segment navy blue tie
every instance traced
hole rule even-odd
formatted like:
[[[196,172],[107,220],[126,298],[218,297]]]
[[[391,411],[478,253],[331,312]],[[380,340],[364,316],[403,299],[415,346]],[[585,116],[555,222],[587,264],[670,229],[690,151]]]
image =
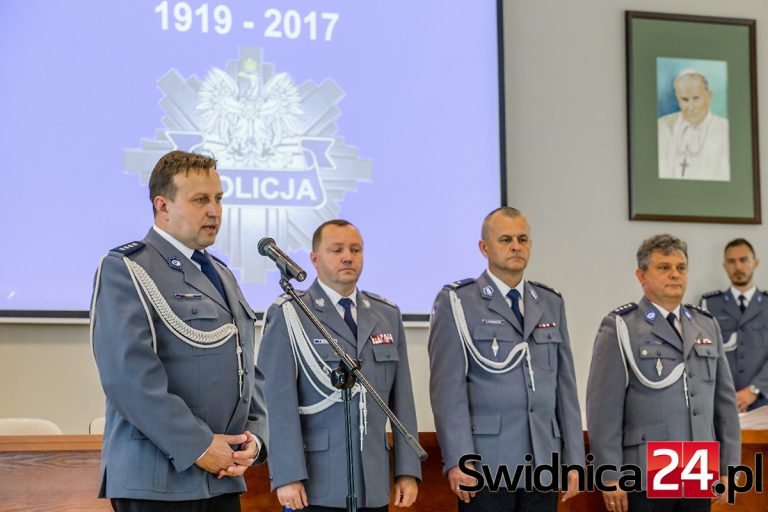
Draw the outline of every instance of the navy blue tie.
[[[519,322],[521,327],[523,327],[523,316],[519,306],[519,302],[521,298],[520,294],[517,289],[512,288],[508,291],[507,296],[511,301],[511,308],[515,316]]]
[[[666,318],[668,322],[677,336],[682,342],[682,337],[676,326],[676,315],[673,313],[669,313]]]
[[[211,282],[225,300],[226,300],[226,294],[222,282],[209,257],[199,250],[195,250],[191,259],[195,262],[199,264],[203,273]]]
[[[346,297],[339,299],[338,304],[342,306],[344,310],[343,318],[345,322],[349,327],[352,332],[355,339],[357,339],[357,326],[353,316],[351,307],[353,303],[351,299]]]
[[[746,297],[742,294],[741,296],[740,294],[738,298],[739,302],[739,308],[741,312],[743,314],[746,308]]]

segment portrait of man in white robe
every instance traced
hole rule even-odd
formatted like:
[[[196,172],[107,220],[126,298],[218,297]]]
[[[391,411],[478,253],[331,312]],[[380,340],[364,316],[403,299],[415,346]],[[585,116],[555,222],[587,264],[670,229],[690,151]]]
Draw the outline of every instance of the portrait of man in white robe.
[[[658,137],[658,164],[659,178],[664,179],[713,181],[722,181],[726,182],[731,180],[728,119],[711,111],[714,94],[704,73],[694,68],[688,67],[678,72],[671,84],[667,83],[674,91],[674,95],[677,105],[677,111],[660,116],[657,121]],[[659,83],[659,101],[664,94]],[[725,109],[725,101],[721,101],[722,109]],[[679,59],[658,59],[669,61]],[[666,93],[669,97],[669,88]]]

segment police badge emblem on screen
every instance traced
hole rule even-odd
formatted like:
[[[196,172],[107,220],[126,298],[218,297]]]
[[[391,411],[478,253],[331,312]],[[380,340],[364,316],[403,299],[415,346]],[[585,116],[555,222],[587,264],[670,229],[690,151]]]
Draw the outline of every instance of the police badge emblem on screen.
[[[327,78],[318,85],[311,81],[296,85],[289,72],[277,72],[274,64],[263,60],[262,50],[258,48],[240,48],[239,59],[228,61],[224,69],[212,65],[204,78],[185,77],[173,67],[159,79],[158,86],[165,95],[159,103],[166,113],[162,120],[163,128],[156,130],[154,138],[142,139],[140,149],[131,148],[123,150],[124,170],[139,174],[142,184],[146,184],[155,162],[167,151],[178,149],[208,154],[217,159],[224,193],[223,228],[217,240],[217,249],[230,257],[231,265],[241,269],[243,280],[248,283],[261,283],[274,265],[264,258],[255,257],[258,238],[253,233],[276,238],[288,250],[309,249],[309,240],[314,229],[321,222],[336,217],[345,194],[356,189],[359,181],[372,181],[372,160],[359,157],[357,148],[343,143],[334,124],[341,114],[338,104],[345,93],[332,79]]]

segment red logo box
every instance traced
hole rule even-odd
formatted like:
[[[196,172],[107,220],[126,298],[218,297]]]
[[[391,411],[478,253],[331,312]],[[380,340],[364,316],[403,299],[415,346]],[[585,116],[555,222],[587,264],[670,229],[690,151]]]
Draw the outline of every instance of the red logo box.
[[[667,442],[649,441],[646,448],[647,461],[646,488],[648,498],[708,498],[716,496],[712,491],[712,484],[719,480],[719,442]]]

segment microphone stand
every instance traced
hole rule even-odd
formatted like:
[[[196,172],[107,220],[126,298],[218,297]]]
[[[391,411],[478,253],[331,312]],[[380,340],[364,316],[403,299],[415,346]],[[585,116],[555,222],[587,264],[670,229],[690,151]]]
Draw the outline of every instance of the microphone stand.
[[[346,500],[346,512],[357,512],[357,497],[355,492],[353,454],[352,419],[351,407],[352,395],[352,388],[357,380],[362,385],[390,420],[391,425],[395,427],[418,457],[422,461],[426,460],[427,454],[414,437],[404,426],[361,372],[359,361],[355,360],[350,357],[296,293],[294,288],[289,281],[290,277],[283,273],[281,268],[282,277],[279,283],[281,287],[294,301],[340,357],[339,367],[331,373],[331,380],[334,387],[341,390],[345,411],[348,492]]]

